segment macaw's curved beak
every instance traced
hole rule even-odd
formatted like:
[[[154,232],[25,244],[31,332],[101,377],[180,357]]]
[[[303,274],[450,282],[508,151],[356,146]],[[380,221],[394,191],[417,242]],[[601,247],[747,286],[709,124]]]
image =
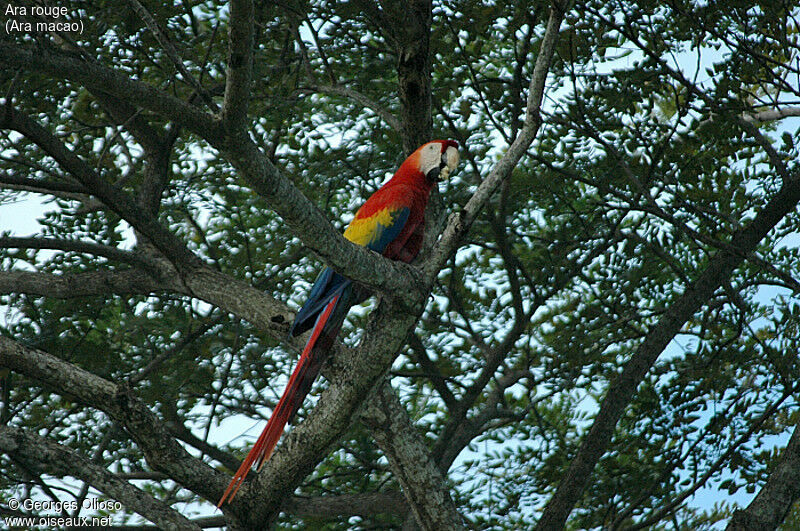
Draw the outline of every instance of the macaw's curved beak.
[[[441,166],[437,166],[428,171],[426,175],[427,180],[430,182],[437,182],[441,179],[439,179],[441,172],[442,168]]]
[[[455,145],[449,145],[442,154],[439,166],[431,169],[426,175],[427,179],[432,182],[437,182],[448,178],[450,174],[457,166],[460,159],[458,149]]]

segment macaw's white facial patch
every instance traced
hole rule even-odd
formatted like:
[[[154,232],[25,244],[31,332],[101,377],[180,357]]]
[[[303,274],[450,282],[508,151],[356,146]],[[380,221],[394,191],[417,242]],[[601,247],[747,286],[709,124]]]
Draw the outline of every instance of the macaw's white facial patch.
[[[420,147],[416,153],[419,170],[422,173],[432,182],[440,181],[448,177],[456,167],[459,161],[458,149],[453,141],[432,141]]]
[[[421,148],[419,160],[419,169],[424,175],[428,175],[431,170],[440,166],[442,154],[441,149],[441,144],[437,142],[430,142]]]

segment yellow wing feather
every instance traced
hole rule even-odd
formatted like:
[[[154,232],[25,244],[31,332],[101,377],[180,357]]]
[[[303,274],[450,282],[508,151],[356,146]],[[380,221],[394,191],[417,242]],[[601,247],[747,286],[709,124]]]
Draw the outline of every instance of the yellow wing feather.
[[[392,226],[394,218],[397,212],[389,209],[382,209],[370,217],[360,219],[356,218],[351,222],[343,234],[346,239],[358,245],[365,246],[377,240],[386,227]]]

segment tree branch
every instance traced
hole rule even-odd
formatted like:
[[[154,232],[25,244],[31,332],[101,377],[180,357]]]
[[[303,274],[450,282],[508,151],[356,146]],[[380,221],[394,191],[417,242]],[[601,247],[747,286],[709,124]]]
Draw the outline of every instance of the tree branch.
[[[87,164],[52,134],[32,119],[9,109],[0,120],[0,127],[12,129],[22,134],[35,143],[56,161],[94,195],[100,199],[103,203],[145,236],[180,270],[190,267],[198,267],[203,263],[177,237],[161,225],[155,218],[147,216],[126,194],[100,176]]]
[[[0,366],[13,370],[89,405],[105,412],[124,427],[143,452],[150,466],[164,473],[185,487],[209,500],[217,500],[227,484],[227,476],[190,455],[171,435],[165,426],[132,392],[125,384],[116,384],[102,378],[42,351],[26,347],[10,339],[0,336]]]
[[[796,117],[800,116],[800,107],[781,107],[783,108],[770,109],[758,112],[746,113],[742,116],[743,120],[750,122],[764,122],[777,120],[789,117]]]
[[[462,518],[459,514],[452,499],[443,474],[431,457],[430,450],[415,427],[391,386],[388,382],[384,382],[376,394],[376,401],[370,401],[359,418],[370,428],[372,435],[388,460],[395,476],[403,489],[403,493],[416,520],[423,529],[430,530],[459,529],[464,527]]]
[[[435,276],[459,245],[460,240],[467,232],[471,224],[491,196],[511,173],[534,139],[540,123],[539,112],[544,92],[544,86],[554,51],[560,25],[564,15],[563,11],[555,7],[551,11],[530,84],[524,125],[504,157],[495,165],[487,178],[479,186],[462,211],[452,216],[439,241],[432,251],[429,259],[422,264],[428,278]],[[451,417],[435,446],[433,452],[441,467],[447,469],[462,448],[452,447],[453,435],[465,421],[469,409],[493,376],[507,352],[527,324],[527,319],[517,319],[503,342],[490,352],[484,368],[459,402],[459,407],[451,411]],[[555,286],[567,283],[568,277],[557,279]]]
[[[349,99],[371,110],[395,131],[401,132],[402,128],[400,120],[395,116],[385,107],[361,93],[348,87],[340,85],[321,85],[315,84],[299,89],[304,92],[314,92],[339,96]]]
[[[428,356],[427,350],[424,344],[417,334],[411,334],[409,337],[409,343],[412,350],[416,355],[416,360],[445,404],[448,409],[452,410],[456,408],[458,402],[456,398],[450,390],[444,377],[434,361]]]
[[[155,153],[164,150],[164,141],[161,134],[149,124],[141,110],[116,97],[104,92],[94,91],[92,94],[109,117],[119,126],[127,130],[146,153]]]
[[[382,6],[394,34],[398,60],[397,68],[398,78],[403,147],[406,155],[410,155],[417,147],[430,140],[432,125],[430,43],[432,16],[432,0],[412,0],[407,2],[384,2]]]
[[[402,494],[398,492],[375,492],[375,493],[314,497],[309,498],[293,496],[282,506],[281,511],[301,517],[322,518],[330,518],[340,516],[351,516],[355,515],[368,516],[383,514],[396,515],[403,514],[407,507]]]
[[[147,266],[147,263],[134,253],[110,246],[88,242],[42,237],[0,237],[0,248],[40,249],[48,249],[82,253],[103,257],[107,259],[139,266]]]
[[[554,1],[536,60],[532,77],[530,82],[524,124],[514,141],[503,156],[494,166],[487,177],[480,185],[461,211],[451,216],[445,229],[430,255],[423,265],[426,278],[433,278],[446,263],[450,256],[457,248],[461,239],[467,232],[480,211],[504,180],[508,178],[533,141],[541,124],[540,110],[543,99],[545,84],[555,49],[560,26],[566,11]]]
[[[327,453],[328,448],[347,430],[353,417],[368,394],[383,377],[403,344],[410,328],[415,323],[421,308],[415,313],[403,312],[383,301],[373,313],[360,346],[356,349],[341,349],[334,358],[332,365],[334,376],[329,387],[325,390],[309,416],[286,435],[281,444],[253,481],[246,482],[237,497],[249,510],[246,515],[239,515],[247,518],[253,527],[265,528],[275,518],[283,500],[316,465]]]
[[[78,453],[51,440],[19,428],[0,425],[0,450],[34,470],[39,470],[58,477],[69,476],[83,480],[110,497],[123,503],[127,509],[134,511],[164,529],[201,529],[166,504],[119,478],[105,468],[93,463]]]
[[[33,192],[56,195],[61,193],[68,194],[74,194],[84,196],[88,196],[87,190],[84,187],[66,182],[45,181],[40,179],[28,178],[5,174],[0,177],[0,187],[17,187],[24,190]]]
[[[231,0],[230,5],[229,38],[227,74],[225,92],[221,113],[224,126],[229,134],[233,134],[237,137],[246,135],[245,127],[247,118],[249,95],[252,72],[254,39],[254,12],[252,0]]]
[[[195,270],[183,278],[185,285],[181,292],[212,304],[251,323],[262,331],[270,333],[279,340],[284,340],[289,330],[289,326],[293,318],[293,314],[286,305],[264,292],[254,287],[250,284],[205,266]]]
[[[0,295],[16,294],[20,293],[62,299],[113,294],[124,295],[150,294],[154,292],[173,289],[174,286],[159,282],[143,272],[135,269],[125,270],[105,270],[58,275],[47,273],[19,271],[0,272]]]
[[[789,396],[800,390],[800,382],[793,387],[785,389],[783,394],[768,407],[755,419],[749,423],[748,429],[733,442],[713,463],[699,478],[695,479],[691,486],[676,497],[660,507],[646,518],[627,528],[631,531],[650,528],[673,513],[683,502],[708,482],[711,477],[726,464],[733,454],[743,445],[747,443],[766,421],[772,419],[777,410]],[[618,516],[616,522],[623,521],[632,513],[632,508],[624,512],[628,514]]]
[[[217,112],[219,108],[207,92],[187,69],[177,51],[167,35],[157,23],[149,11],[137,0],[128,0],[128,3],[131,7],[148,27],[177,70],[180,74],[182,79],[200,95],[212,111]]]
[[[790,212],[794,210],[800,200],[800,180],[795,179],[786,183],[758,214],[748,226],[735,232],[730,242],[730,249],[722,249],[712,258],[707,269],[674,301],[648,333],[617,379],[610,384],[595,420],[571,463],[556,492],[547,505],[536,529],[561,529],[575,504],[588,483],[593,469],[609,444],[618,420],[635,393],[637,387],[666,346],[680,330],[683,325],[713,294],[756,247],[761,240]]]
[[[58,79],[68,79],[76,81],[94,92],[107,93],[138,108],[143,108],[154,112],[186,127],[193,132],[206,139],[220,139],[218,124],[214,117],[194,106],[140,81],[133,80],[117,71],[65,53],[59,53],[41,47],[35,48],[0,42],[0,65],[13,69],[20,68],[49,76]]]
[[[166,426],[175,437],[181,440],[212,458],[231,470],[237,470],[242,462],[231,455],[206,441],[197,437],[182,423],[178,420],[174,420],[165,422]]]
[[[725,531],[744,531],[756,529],[776,529],[783,522],[795,501],[800,497],[800,424],[795,429],[775,468],[770,474],[765,484],[746,509],[735,511],[733,516]]]

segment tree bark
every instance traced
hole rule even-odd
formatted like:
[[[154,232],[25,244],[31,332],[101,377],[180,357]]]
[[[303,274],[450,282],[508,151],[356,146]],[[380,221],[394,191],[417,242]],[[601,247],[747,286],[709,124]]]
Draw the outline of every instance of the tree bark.
[[[790,212],[795,209],[800,199],[800,180],[796,179],[785,184],[776,195],[771,198],[749,225],[734,234],[728,247],[718,252],[712,259],[707,268],[670,306],[649,332],[626,365],[619,377],[610,384],[593,423],[561,481],[556,492],[546,506],[536,529],[562,529],[572,509],[589,482],[593,469],[609,445],[617,422],[632,398],[637,388],[653,364],[684,324],[720,286],[729,279],[732,273],[756,247],[761,240]]]
[[[0,426],[0,450],[34,470],[44,469],[46,473],[58,476],[70,476],[81,479],[110,497],[121,502],[127,509],[132,510],[166,530],[200,530],[198,526],[167,505],[116,476],[105,468],[97,465],[75,452],[57,443],[19,428]]]
[[[774,530],[784,521],[792,506],[800,497],[800,426],[796,426],[788,444],[766,482],[752,502],[744,510],[737,510],[726,528],[727,531]]]
[[[378,445],[388,460],[394,474],[401,486],[416,521],[422,529],[431,531],[464,528],[463,519],[459,514],[450,494],[444,475],[439,469],[431,456],[430,450],[412,423],[406,411],[387,381],[375,393],[375,399],[368,404],[360,418],[369,428]]]
[[[155,470],[162,471],[179,483],[209,500],[216,500],[223,491],[227,481],[227,476],[190,455],[171,435],[166,427],[124,384],[115,384],[42,351],[26,347],[5,337],[0,336],[0,366],[20,373],[79,401],[103,411],[122,425],[142,450],[148,462]]]

